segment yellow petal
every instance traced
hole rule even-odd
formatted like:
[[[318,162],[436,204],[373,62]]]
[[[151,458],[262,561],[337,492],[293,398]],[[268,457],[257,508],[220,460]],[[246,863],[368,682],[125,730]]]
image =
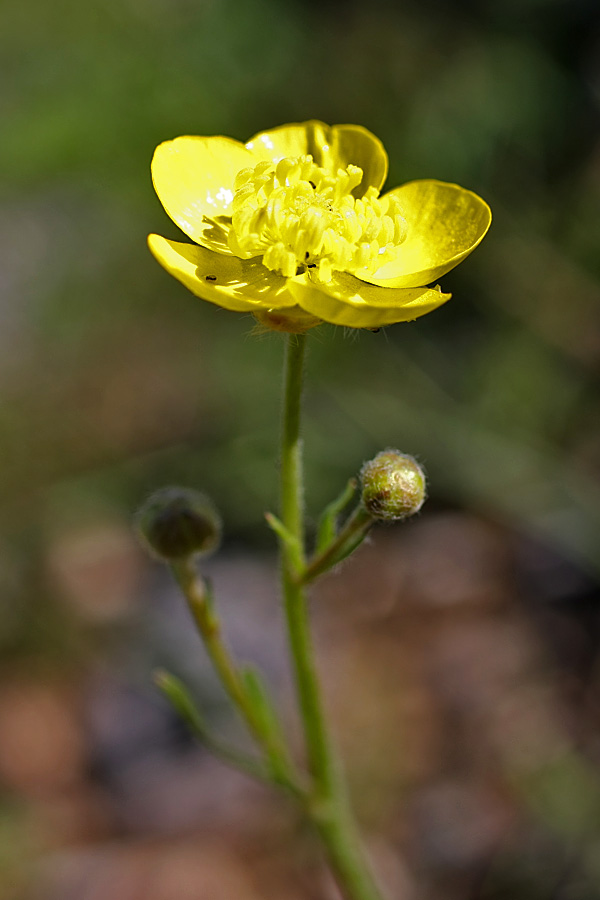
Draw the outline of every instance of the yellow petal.
[[[387,154],[380,140],[365,128],[355,125],[337,125],[331,127],[317,120],[287,125],[259,133],[249,140],[246,145],[259,159],[277,161],[282,158],[311,154],[317,165],[333,172],[350,164],[358,166],[363,170],[363,180],[352,193],[358,197],[362,196],[371,185],[379,191],[387,176],[388,164]]]
[[[305,274],[289,280],[289,289],[301,307],[311,314],[331,323],[356,328],[374,328],[403,321],[411,321],[435,309],[450,299],[451,294],[444,294],[437,288],[418,287],[410,289],[386,288],[368,284],[346,273],[336,273],[331,282],[325,284],[312,282]]]
[[[396,258],[380,267],[372,276],[360,274],[362,280],[387,287],[401,288],[416,287],[432,283],[460,263],[481,242],[491,224],[491,211],[487,203],[474,193],[457,185],[431,180],[422,180],[410,182],[387,193],[384,197],[395,197],[400,203],[407,227],[407,238],[398,248]]]
[[[191,239],[202,244],[204,236],[214,225],[213,220],[228,214],[233,197],[233,183],[238,170],[256,164],[253,155],[240,143],[227,137],[195,137],[183,136],[160,144],[156,149],[152,162],[152,178],[157,195],[170,217]],[[219,252],[230,252],[224,242]]]
[[[254,259],[242,260],[232,256],[226,256],[193,244],[174,242],[152,233],[148,238],[149,248],[160,264],[195,295],[227,309],[241,312],[294,306],[297,302],[287,289],[287,279],[267,269]]]

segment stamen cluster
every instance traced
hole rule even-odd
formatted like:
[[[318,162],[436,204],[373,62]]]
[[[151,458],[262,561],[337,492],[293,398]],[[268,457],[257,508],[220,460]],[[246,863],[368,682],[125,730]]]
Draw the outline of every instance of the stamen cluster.
[[[228,240],[230,248],[235,255],[246,258],[262,255],[262,262],[269,269],[289,278],[310,268],[319,281],[329,282],[334,271],[372,272],[391,259],[406,236],[406,223],[395,197],[380,198],[375,187],[369,187],[363,197],[357,198],[351,193],[362,181],[363,170],[352,164],[334,174],[316,165],[310,155],[293,158],[284,158],[275,164],[265,161],[252,168],[242,169],[235,178],[231,229]]]

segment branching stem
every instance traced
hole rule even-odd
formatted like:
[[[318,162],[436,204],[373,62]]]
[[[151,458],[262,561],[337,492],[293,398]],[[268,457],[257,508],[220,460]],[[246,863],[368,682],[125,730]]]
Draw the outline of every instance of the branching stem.
[[[222,637],[220,625],[207,599],[206,586],[195,570],[193,561],[188,559],[171,567],[186,599],[189,608],[208,655],[221,682],[234,706],[239,712],[246,724],[248,729],[264,752],[273,781],[288,789],[294,795],[301,797],[304,793],[285,745],[267,729],[251,700],[239,671]]]

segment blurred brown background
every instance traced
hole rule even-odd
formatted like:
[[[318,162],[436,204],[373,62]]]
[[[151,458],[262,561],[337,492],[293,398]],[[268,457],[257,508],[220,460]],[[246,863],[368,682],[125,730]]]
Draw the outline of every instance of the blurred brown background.
[[[324,327],[312,333],[306,394],[307,506],[312,518],[366,459],[387,445],[415,454],[429,469],[431,499],[417,520],[379,533],[338,575],[317,588],[313,619],[330,707],[374,860],[394,900],[593,900],[600,897],[600,617],[600,408],[596,377],[600,360],[600,13],[595,0],[410,0],[406,3],[269,0],[26,1],[2,6],[0,36],[0,487],[0,896],[18,900],[328,900],[337,897],[304,826],[285,803],[205,755],[152,687],[152,669],[163,665],[189,680],[214,727],[241,740],[166,573],[145,559],[131,532],[132,511],[151,490],[179,482],[207,490],[224,514],[227,538],[210,566],[231,643],[241,657],[259,662],[273,679],[291,735],[297,733],[277,604],[273,543],[261,515],[274,505],[281,336],[252,337],[252,321],[197,301],[157,266],[144,246],[147,231],[178,236],[151,190],[148,165],[156,143],[179,134],[227,134],[242,139],[268,126],[310,118],[363,124],[381,137],[390,155],[389,187],[422,176],[461,183],[489,200],[495,217],[491,233],[472,258],[442,281],[455,298],[432,316],[371,335]]]

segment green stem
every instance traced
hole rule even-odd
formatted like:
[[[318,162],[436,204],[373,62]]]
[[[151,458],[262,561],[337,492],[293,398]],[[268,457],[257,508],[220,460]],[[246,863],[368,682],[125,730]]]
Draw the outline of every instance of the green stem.
[[[344,559],[361,543],[373,524],[373,519],[366,511],[363,506],[359,505],[349,518],[343,529],[325,549],[312,558],[301,574],[297,579],[300,583],[306,585]]]
[[[250,701],[244,684],[241,679],[238,669],[223,640],[219,622],[206,599],[205,585],[196,572],[192,561],[188,559],[172,566],[173,572],[180,586],[212,664],[221,682],[234,706],[240,713],[253,737],[264,751],[269,763],[269,767],[274,779],[297,796],[302,796],[304,792],[297,777],[285,746],[264,728],[263,722]]]
[[[347,799],[343,776],[326,724],[314,659],[304,587],[296,580],[305,563],[303,507],[302,447],[300,433],[302,375],[306,336],[291,334],[287,339],[281,456],[281,517],[283,525],[294,539],[281,544],[282,584],[289,639],[293,661],[296,686],[304,729],[308,762],[313,781],[313,794],[307,810],[324,844],[341,889],[348,900],[384,900],[365,862]]]

